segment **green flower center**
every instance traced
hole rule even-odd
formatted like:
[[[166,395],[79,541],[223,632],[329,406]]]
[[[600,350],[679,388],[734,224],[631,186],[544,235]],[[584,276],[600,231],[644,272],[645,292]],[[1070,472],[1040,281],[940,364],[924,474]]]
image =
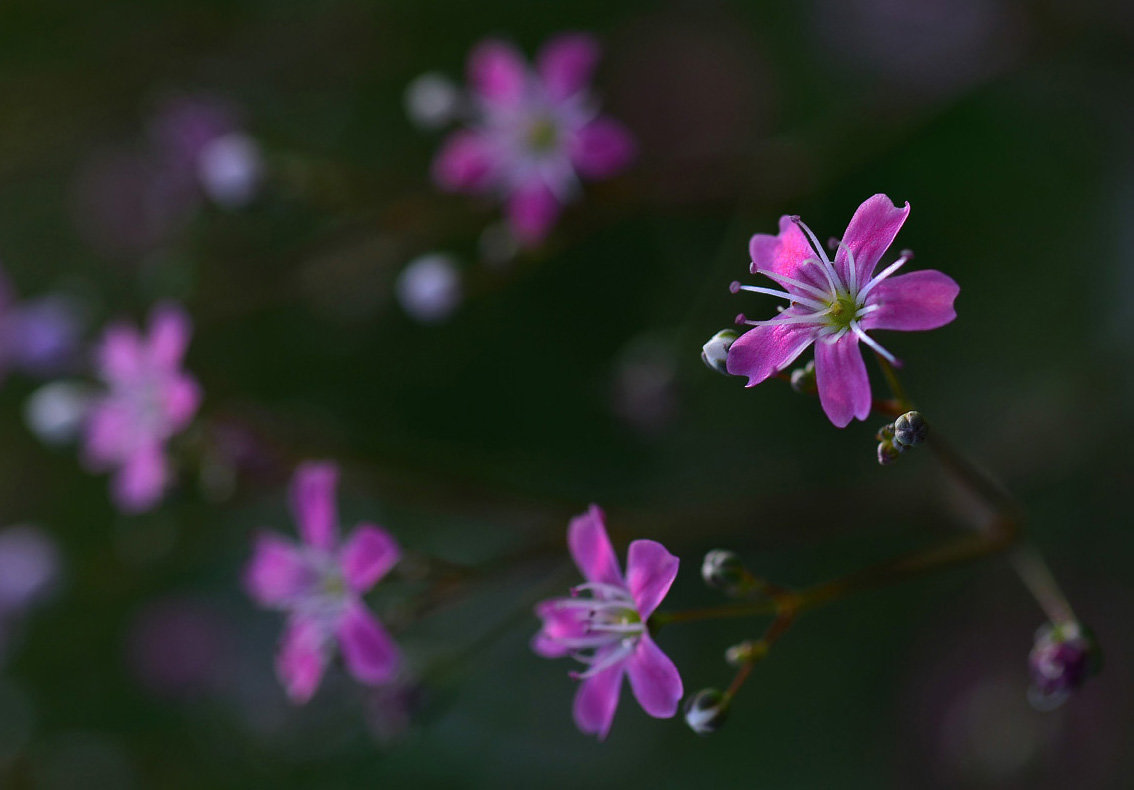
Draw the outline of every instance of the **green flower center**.
[[[557,147],[559,139],[559,132],[555,123],[549,118],[544,117],[534,121],[528,129],[527,142],[532,150],[543,153],[550,152]]]
[[[857,315],[859,307],[855,299],[849,293],[840,291],[836,295],[834,300],[829,304],[829,311],[826,316],[828,324],[841,330],[849,327]]]

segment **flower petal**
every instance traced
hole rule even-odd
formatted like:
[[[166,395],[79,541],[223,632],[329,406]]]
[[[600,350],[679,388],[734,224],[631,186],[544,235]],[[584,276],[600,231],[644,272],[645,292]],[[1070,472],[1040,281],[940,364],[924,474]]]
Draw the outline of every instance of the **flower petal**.
[[[93,406],[88,413],[84,425],[84,456],[87,464],[97,469],[122,460],[133,433],[135,421],[129,409],[116,400],[104,399]]]
[[[334,549],[336,542],[337,524],[336,489],[338,474],[338,466],[329,462],[307,462],[300,465],[294,473],[289,491],[291,507],[301,535],[307,544],[328,551]]]
[[[609,118],[598,118],[579,129],[572,142],[571,157],[573,163],[580,174],[588,179],[602,179],[611,176],[624,169],[634,158],[636,148],[633,138],[623,125]]]
[[[557,219],[560,212],[560,202],[553,192],[541,182],[534,182],[512,193],[508,201],[506,212],[511,229],[516,238],[524,244],[531,246],[540,243],[546,236]]]
[[[309,565],[305,562],[298,546],[292,542],[271,533],[262,533],[257,537],[253,551],[253,555],[246,568],[243,579],[245,589],[251,597],[261,605],[271,607],[282,607],[293,601],[311,586],[314,579]]]
[[[148,342],[149,359],[157,365],[169,368],[176,368],[180,364],[188,345],[192,332],[192,323],[187,313],[177,305],[167,303],[156,306],[151,314]]]
[[[831,290],[821,267],[818,263],[807,263],[816,260],[816,254],[801,229],[787,214],[779,219],[779,235],[756,234],[750,239],[749,248],[753,274],[758,269],[771,271],[819,288],[825,292]],[[795,294],[795,287],[789,285],[786,290]],[[801,293],[814,299],[813,294]]]
[[[165,382],[164,397],[164,406],[171,433],[179,432],[185,428],[192,419],[200,405],[202,394],[200,386],[193,377],[183,373],[176,373]]]
[[[817,324],[803,324],[782,322],[754,327],[737,339],[727,351],[726,367],[728,374],[748,377],[747,387],[755,386],[791,364],[814,340],[821,327]],[[789,308],[780,313],[780,317],[789,318],[803,314]]]
[[[868,305],[877,305],[877,309],[866,315],[860,322],[864,329],[875,329],[913,331],[936,329],[949,323],[955,319],[954,301],[960,290],[958,284],[950,277],[936,270],[920,270],[908,274],[891,277],[878,284],[867,297]]]
[[[169,475],[168,463],[160,444],[156,442],[148,442],[134,450],[113,477],[112,486],[112,498],[121,511],[129,513],[137,513],[150,509],[160,500],[165,489]]]
[[[276,657],[276,673],[293,703],[302,704],[309,700],[320,684],[328,657],[326,635],[316,620],[294,616],[288,623]]]
[[[143,345],[141,337],[134,328],[124,324],[114,324],[106,329],[97,351],[99,374],[102,379],[108,382],[127,381],[135,379],[143,368]]]
[[[346,666],[351,675],[361,682],[374,685],[388,682],[396,674],[400,660],[400,653],[395,642],[378,620],[359,602],[349,607],[338,624],[337,635]]]
[[[367,524],[361,524],[348,536],[340,551],[340,561],[343,573],[348,585],[356,592],[361,593],[366,592],[390,570],[398,561],[401,555],[400,548],[391,534],[378,526]]]
[[[532,650],[545,658],[557,658],[568,654],[572,650],[562,644],[564,639],[578,639],[587,635],[589,621],[584,610],[574,607],[564,607],[560,605],[561,599],[551,599],[538,603],[534,612],[543,620],[540,631],[536,634],[531,643]]]
[[[449,136],[436,156],[432,165],[432,173],[435,183],[444,190],[455,192],[479,192],[489,185],[493,168],[493,160],[490,148],[480,136],[472,132],[458,131]]]
[[[555,101],[568,98],[587,87],[601,53],[596,38],[586,34],[573,33],[558,35],[548,41],[541,49],[537,57],[537,69],[549,98]]]
[[[571,520],[568,531],[568,546],[575,563],[586,580],[592,582],[615,585],[621,587],[625,586],[616,556],[610,542],[605,528],[603,511],[593,503],[587,511]]]
[[[605,670],[582,680],[574,699],[573,708],[573,717],[578,728],[585,734],[596,734],[600,740],[604,740],[610,729],[619,699],[624,667],[624,662],[618,662]],[[601,652],[595,657],[601,661]]]
[[[669,718],[675,715],[680,700],[683,695],[683,685],[679,674],[673,662],[652,640],[648,635],[643,635],[625,665],[632,691],[642,708],[650,715],[657,718]]]
[[[467,69],[467,77],[470,87],[481,99],[494,103],[509,104],[519,101],[524,96],[528,77],[528,67],[522,55],[510,44],[497,40],[486,40],[475,47],[470,54]]]
[[[848,333],[834,344],[821,340],[816,343],[815,366],[816,382],[822,407],[827,416],[836,427],[842,428],[849,424],[854,417],[863,420],[870,414],[872,404],[870,384],[856,335]]]
[[[626,579],[628,588],[643,621],[647,620],[667,594],[677,574],[679,563],[679,559],[666,550],[662,544],[652,540],[637,540],[629,544]]]
[[[910,211],[909,202],[899,209],[885,194],[876,194],[865,201],[858,207],[848,226],[836,255],[835,262],[836,269],[846,283],[849,275],[849,259],[848,252],[853,253],[858,286],[862,288],[873,274],[878,262],[894,240]]]

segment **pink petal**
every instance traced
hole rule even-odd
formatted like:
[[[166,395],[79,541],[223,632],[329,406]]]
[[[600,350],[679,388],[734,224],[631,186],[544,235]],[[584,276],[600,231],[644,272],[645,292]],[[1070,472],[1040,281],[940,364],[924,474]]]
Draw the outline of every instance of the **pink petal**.
[[[557,658],[568,654],[572,650],[563,645],[563,640],[583,638],[588,630],[588,620],[584,611],[577,608],[560,606],[560,598],[541,602],[536,607],[536,614],[543,622],[540,630],[532,640],[531,647],[537,654],[547,658]]]
[[[580,129],[572,143],[571,158],[580,175],[590,179],[602,179],[611,176],[624,169],[633,160],[635,153],[635,145],[632,137],[623,125],[611,119],[605,118],[598,118]]]
[[[337,524],[336,489],[338,474],[338,466],[329,462],[307,462],[300,465],[294,473],[289,494],[293,513],[304,541],[309,545],[329,551],[334,549],[336,542]]]
[[[822,407],[827,416],[836,427],[842,428],[849,424],[854,417],[863,420],[869,416],[872,405],[870,385],[857,337],[849,333],[833,344],[822,340],[816,343],[815,363],[816,382]]]
[[[189,423],[198,410],[202,396],[201,390],[196,380],[187,374],[176,373],[166,383],[166,388],[164,394],[164,404],[171,431],[175,433],[184,429]]]
[[[156,306],[151,314],[148,347],[150,360],[160,366],[173,369],[179,366],[188,345],[192,332],[192,323],[187,313],[178,306],[168,303]]]
[[[396,644],[384,628],[360,602],[350,606],[340,621],[337,630],[337,636],[347,669],[354,678],[366,684],[379,684],[387,682],[396,674],[400,660],[400,655]]]
[[[600,49],[597,42],[592,36],[585,34],[561,34],[551,39],[542,47],[537,58],[537,71],[542,79],[549,98],[556,100],[565,99],[586,88],[591,78],[600,55]]]
[[[519,241],[526,245],[536,245],[544,239],[557,219],[560,211],[560,203],[554,194],[542,183],[533,183],[513,193],[508,202],[506,212],[512,232]]]
[[[470,87],[483,99],[492,103],[509,104],[519,101],[525,94],[528,76],[528,67],[522,55],[512,45],[496,40],[486,40],[475,47],[470,54],[467,69],[467,77]]]
[[[667,551],[660,543],[650,540],[637,540],[629,544],[626,579],[628,588],[643,621],[647,620],[667,594],[677,574],[679,563],[678,558]]]
[[[144,368],[142,339],[135,329],[125,324],[114,324],[106,329],[96,353],[98,362],[99,376],[109,382],[134,380]]]
[[[134,417],[129,411],[116,401],[104,399],[89,410],[85,424],[85,442],[84,453],[86,462],[97,469],[122,460],[125,449],[133,434],[134,426]]]
[[[169,475],[168,464],[160,444],[153,442],[143,445],[133,452],[114,476],[112,482],[112,498],[121,511],[129,513],[137,513],[150,509],[160,500],[165,489]]]
[[[604,740],[610,729],[618,703],[624,668],[624,662],[619,662],[605,670],[582,680],[574,699],[573,714],[576,725],[584,734],[596,734],[600,740]],[[602,651],[595,657],[601,661]]]
[[[587,581],[625,587],[617,559],[606,532],[603,511],[596,505],[592,504],[586,512],[572,519],[569,525],[568,536],[568,544],[569,550],[578,568]]]
[[[432,163],[432,173],[435,183],[444,190],[455,192],[478,192],[484,190],[489,185],[493,168],[493,159],[489,148],[483,139],[475,133],[464,131],[458,131],[450,135]]]
[[[813,342],[820,328],[819,324],[773,323],[752,328],[735,341],[728,351],[726,362],[728,374],[748,377],[747,387],[755,386],[789,365]],[[789,307],[781,313],[779,317],[788,318],[802,314]]]
[[[245,589],[254,600],[264,606],[279,607],[284,606],[309,589],[314,579],[310,567],[304,560],[299,548],[292,542],[270,533],[263,533],[257,537],[253,551],[253,555],[246,568],[243,579]]]
[[[668,718],[675,715],[680,700],[683,695],[683,685],[679,674],[673,662],[651,639],[648,635],[643,635],[634,651],[626,663],[626,670],[633,694],[643,709],[650,715],[657,718]]]
[[[960,290],[958,284],[951,278],[937,270],[923,270],[891,277],[879,283],[867,297],[868,304],[877,305],[877,309],[867,314],[860,322],[864,329],[877,329],[907,331],[931,330],[946,325],[955,319],[954,301]]]
[[[862,203],[852,217],[835,258],[835,266],[841,277],[847,281],[849,271],[848,248],[854,257],[857,281],[860,288],[869,280],[882,256],[893,242],[910,211],[909,202],[899,209],[886,195],[876,194]]]
[[[348,584],[355,592],[362,593],[367,591],[397,563],[401,555],[400,548],[392,535],[382,528],[369,524],[361,524],[347,538],[340,551],[340,562],[344,576]]]
[[[790,216],[784,215],[779,219],[779,235],[755,234],[750,241],[749,247],[753,273],[758,269],[772,271],[828,291],[829,285],[821,267],[815,263],[804,263],[816,259],[816,254],[808,242],[807,238]],[[789,292],[795,292],[792,286],[788,286]],[[803,291],[804,295],[815,297]]]
[[[276,671],[292,702],[302,704],[309,700],[320,684],[327,661],[327,639],[317,621],[298,617],[291,619],[284,634],[276,659]]]

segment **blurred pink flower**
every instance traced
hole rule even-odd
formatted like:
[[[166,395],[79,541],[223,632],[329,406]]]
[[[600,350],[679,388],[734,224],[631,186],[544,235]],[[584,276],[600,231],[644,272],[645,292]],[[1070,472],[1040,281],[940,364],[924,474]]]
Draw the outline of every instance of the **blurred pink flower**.
[[[600,54],[597,41],[585,34],[562,34],[547,42],[537,56],[534,70],[511,44],[490,39],[474,47],[466,68],[474,115],[466,128],[451,134],[433,163],[434,180],[446,191],[494,195],[503,203],[513,234],[524,244],[537,245],[552,228],[563,206],[577,195],[580,179],[596,180],[609,177],[627,167],[634,154],[634,142],[622,124],[600,114],[587,87]]]
[[[6,275],[0,269],[0,380],[9,371],[15,369],[38,376],[49,376],[63,371],[76,361],[81,331],[80,312],[72,301],[61,295],[51,295],[20,301]]]
[[[151,314],[149,336],[142,336],[133,327],[123,324],[112,325],[105,332],[97,353],[98,371],[108,390],[91,403],[85,426],[85,453],[88,464],[96,470],[116,469],[112,483],[112,497],[118,507],[127,512],[140,512],[153,507],[160,499],[169,481],[170,471],[164,445],[173,436],[186,428],[197,410],[201,399],[200,387],[194,378],[180,368],[192,331],[190,319],[180,307],[167,304],[155,307]]]
[[[361,596],[373,587],[400,559],[400,548],[388,531],[371,524],[361,523],[340,543],[335,493],[339,470],[334,464],[309,462],[300,466],[293,476],[290,493],[291,506],[302,538],[302,546],[271,533],[260,534],[244,576],[244,585],[250,596],[263,606],[287,612],[288,622],[277,657],[276,670],[292,701],[301,704],[310,699],[319,685],[336,641],[350,674],[364,684],[381,685],[394,679],[401,658],[396,643],[365,605]]]
[[[751,273],[765,275],[786,290],[732,284],[733,292],[744,290],[785,298],[790,305],[771,320],[749,322],[741,313],[737,321],[754,327],[735,341],[728,351],[727,369],[730,374],[747,376],[750,388],[790,365],[805,350],[814,343],[816,380],[822,408],[835,426],[844,428],[854,418],[865,420],[872,407],[870,383],[859,347],[860,341],[894,364],[898,360],[866,332],[873,329],[911,331],[935,329],[950,323],[956,316],[953,305],[960,288],[950,277],[931,269],[895,277],[890,276],[913,257],[908,250],[876,276],[875,269],[909,214],[909,203],[898,209],[887,196],[880,194],[868,198],[855,212],[832,262],[811,230],[797,217],[781,216],[779,235],[755,234],[750,241]]]
[[[582,680],[574,701],[574,720],[581,731],[604,739],[609,731],[619,699],[623,675],[628,677],[633,694],[648,715],[660,718],[673,717],[683,693],[682,681],[674,664],[650,638],[646,624],[649,617],[664,598],[677,575],[679,560],[660,544],[650,540],[636,540],[629,545],[626,574],[624,578],[605,529],[603,511],[593,504],[587,512],[570,521],[567,546],[586,582],[571,589],[571,597],[542,601],[535,610],[544,623],[532,643],[533,651],[549,659],[569,655],[589,666],[572,677]]]

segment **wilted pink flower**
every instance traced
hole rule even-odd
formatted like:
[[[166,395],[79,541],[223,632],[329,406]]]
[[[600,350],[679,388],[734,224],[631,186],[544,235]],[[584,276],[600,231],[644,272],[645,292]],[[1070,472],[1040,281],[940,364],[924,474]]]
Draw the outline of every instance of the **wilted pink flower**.
[[[815,343],[815,375],[822,408],[835,426],[844,428],[853,418],[866,419],[872,407],[870,383],[858,345],[860,341],[894,364],[897,359],[866,332],[871,329],[913,331],[939,328],[956,318],[953,303],[960,288],[951,278],[933,269],[890,277],[913,256],[904,250],[898,260],[875,275],[875,269],[909,214],[909,203],[898,209],[886,195],[878,194],[866,200],[855,212],[832,262],[810,229],[797,217],[781,216],[779,235],[755,234],[750,241],[751,273],[765,275],[787,290],[732,284],[732,291],[746,290],[785,298],[790,305],[770,321],[748,321],[741,313],[737,321],[754,327],[734,342],[728,351],[727,369],[730,374],[747,376],[752,387],[790,365],[806,348]]]
[[[581,179],[604,179],[623,169],[633,157],[634,143],[623,125],[599,114],[587,87],[600,54],[596,40],[585,34],[563,34],[548,41],[540,51],[533,70],[513,46],[497,40],[486,40],[473,49],[466,68],[474,114],[466,128],[451,135],[433,163],[434,179],[448,191],[493,195],[503,202],[513,234],[527,245],[541,242],[555,222],[562,206],[575,197]]]
[[[587,582],[571,589],[572,597],[542,601],[535,610],[544,623],[532,643],[533,650],[544,657],[554,658],[569,655],[588,665],[585,670],[571,675],[582,681],[574,700],[574,720],[581,731],[604,738],[609,731],[619,698],[624,673],[628,678],[634,695],[647,714],[660,718],[673,717],[683,693],[682,681],[674,664],[650,638],[646,622],[664,598],[676,576],[679,560],[660,544],[650,540],[636,540],[629,545],[626,574],[624,578],[606,532],[602,510],[593,504],[588,511],[570,521],[567,543],[575,563]]]
[[[294,474],[290,494],[291,506],[303,541],[302,546],[271,533],[260,534],[244,578],[246,590],[260,605],[288,612],[288,622],[277,657],[276,670],[292,701],[303,704],[315,693],[337,641],[349,673],[361,682],[376,686],[390,681],[397,671],[400,657],[397,645],[361,599],[398,561],[401,552],[392,535],[376,525],[361,523],[340,543],[335,495],[338,473],[335,464],[310,462],[300,466]]]
[[[97,352],[98,373],[107,386],[107,391],[91,403],[85,426],[85,457],[94,470],[116,468],[112,486],[112,497],[119,508],[128,512],[139,512],[150,508],[160,500],[170,478],[169,463],[165,453],[165,442],[188,426],[200,403],[201,391],[195,379],[180,368],[192,331],[190,319],[180,307],[166,304],[155,307],[151,314],[149,336],[143,336],[131,326],[116,323],[106,330]]]

